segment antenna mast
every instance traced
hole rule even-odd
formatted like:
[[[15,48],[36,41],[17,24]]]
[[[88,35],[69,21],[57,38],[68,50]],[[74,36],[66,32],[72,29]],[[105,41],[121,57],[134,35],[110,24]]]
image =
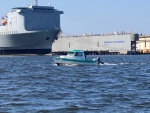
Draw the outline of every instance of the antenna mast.
[[[34,0],[34,2],[33,6],[38,6],[38,0]]]

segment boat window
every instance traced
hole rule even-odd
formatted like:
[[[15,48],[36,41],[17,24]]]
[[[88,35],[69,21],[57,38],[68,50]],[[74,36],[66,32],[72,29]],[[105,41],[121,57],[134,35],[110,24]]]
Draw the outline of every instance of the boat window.
[[[78,52],[74,55],[77,56],[82,56],[82,52]]]
[[[74,52],[70,52],[69,51],[68,56],[73,56],[74,54]]]

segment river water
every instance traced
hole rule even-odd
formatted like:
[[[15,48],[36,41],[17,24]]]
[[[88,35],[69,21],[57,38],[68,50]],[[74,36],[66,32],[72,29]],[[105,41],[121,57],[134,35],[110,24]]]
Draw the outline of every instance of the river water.
[[[0,56],[0,113],[149,113],[150,111],[150,55],[127,55],[123,56],[117,55],[119,56],[101,56],[101,60],[105,62],[105,65],[95,66],[59,66],[55,65],[53,60],[53,56]]]

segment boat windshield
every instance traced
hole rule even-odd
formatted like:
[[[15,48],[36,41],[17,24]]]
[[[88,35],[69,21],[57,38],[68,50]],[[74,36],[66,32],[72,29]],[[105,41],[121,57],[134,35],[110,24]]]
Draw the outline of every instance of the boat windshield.
[[[74,56],[75,52],[70,52],[66,55],[69,56]]]

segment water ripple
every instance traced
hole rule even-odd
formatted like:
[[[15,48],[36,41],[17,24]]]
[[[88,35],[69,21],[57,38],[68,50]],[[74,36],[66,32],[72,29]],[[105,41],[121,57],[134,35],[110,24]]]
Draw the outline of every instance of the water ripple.
[[[150,107],[150,80],[149,55],[145,56],[101,56],[101,58],[105,63],[104,65],[96,66],[56,66],[51,56],[12,56],[0,57],[0,112],[9,113],[18,113],[22,112],[41,113],[84,113],[82,112],[90,113],[92,112],[97,113],[101,112],[106,113],[110,112],[113,113],[120,112],[124,113],[131,112],[137,112],[146,113],[150,112],[149,105]]]

